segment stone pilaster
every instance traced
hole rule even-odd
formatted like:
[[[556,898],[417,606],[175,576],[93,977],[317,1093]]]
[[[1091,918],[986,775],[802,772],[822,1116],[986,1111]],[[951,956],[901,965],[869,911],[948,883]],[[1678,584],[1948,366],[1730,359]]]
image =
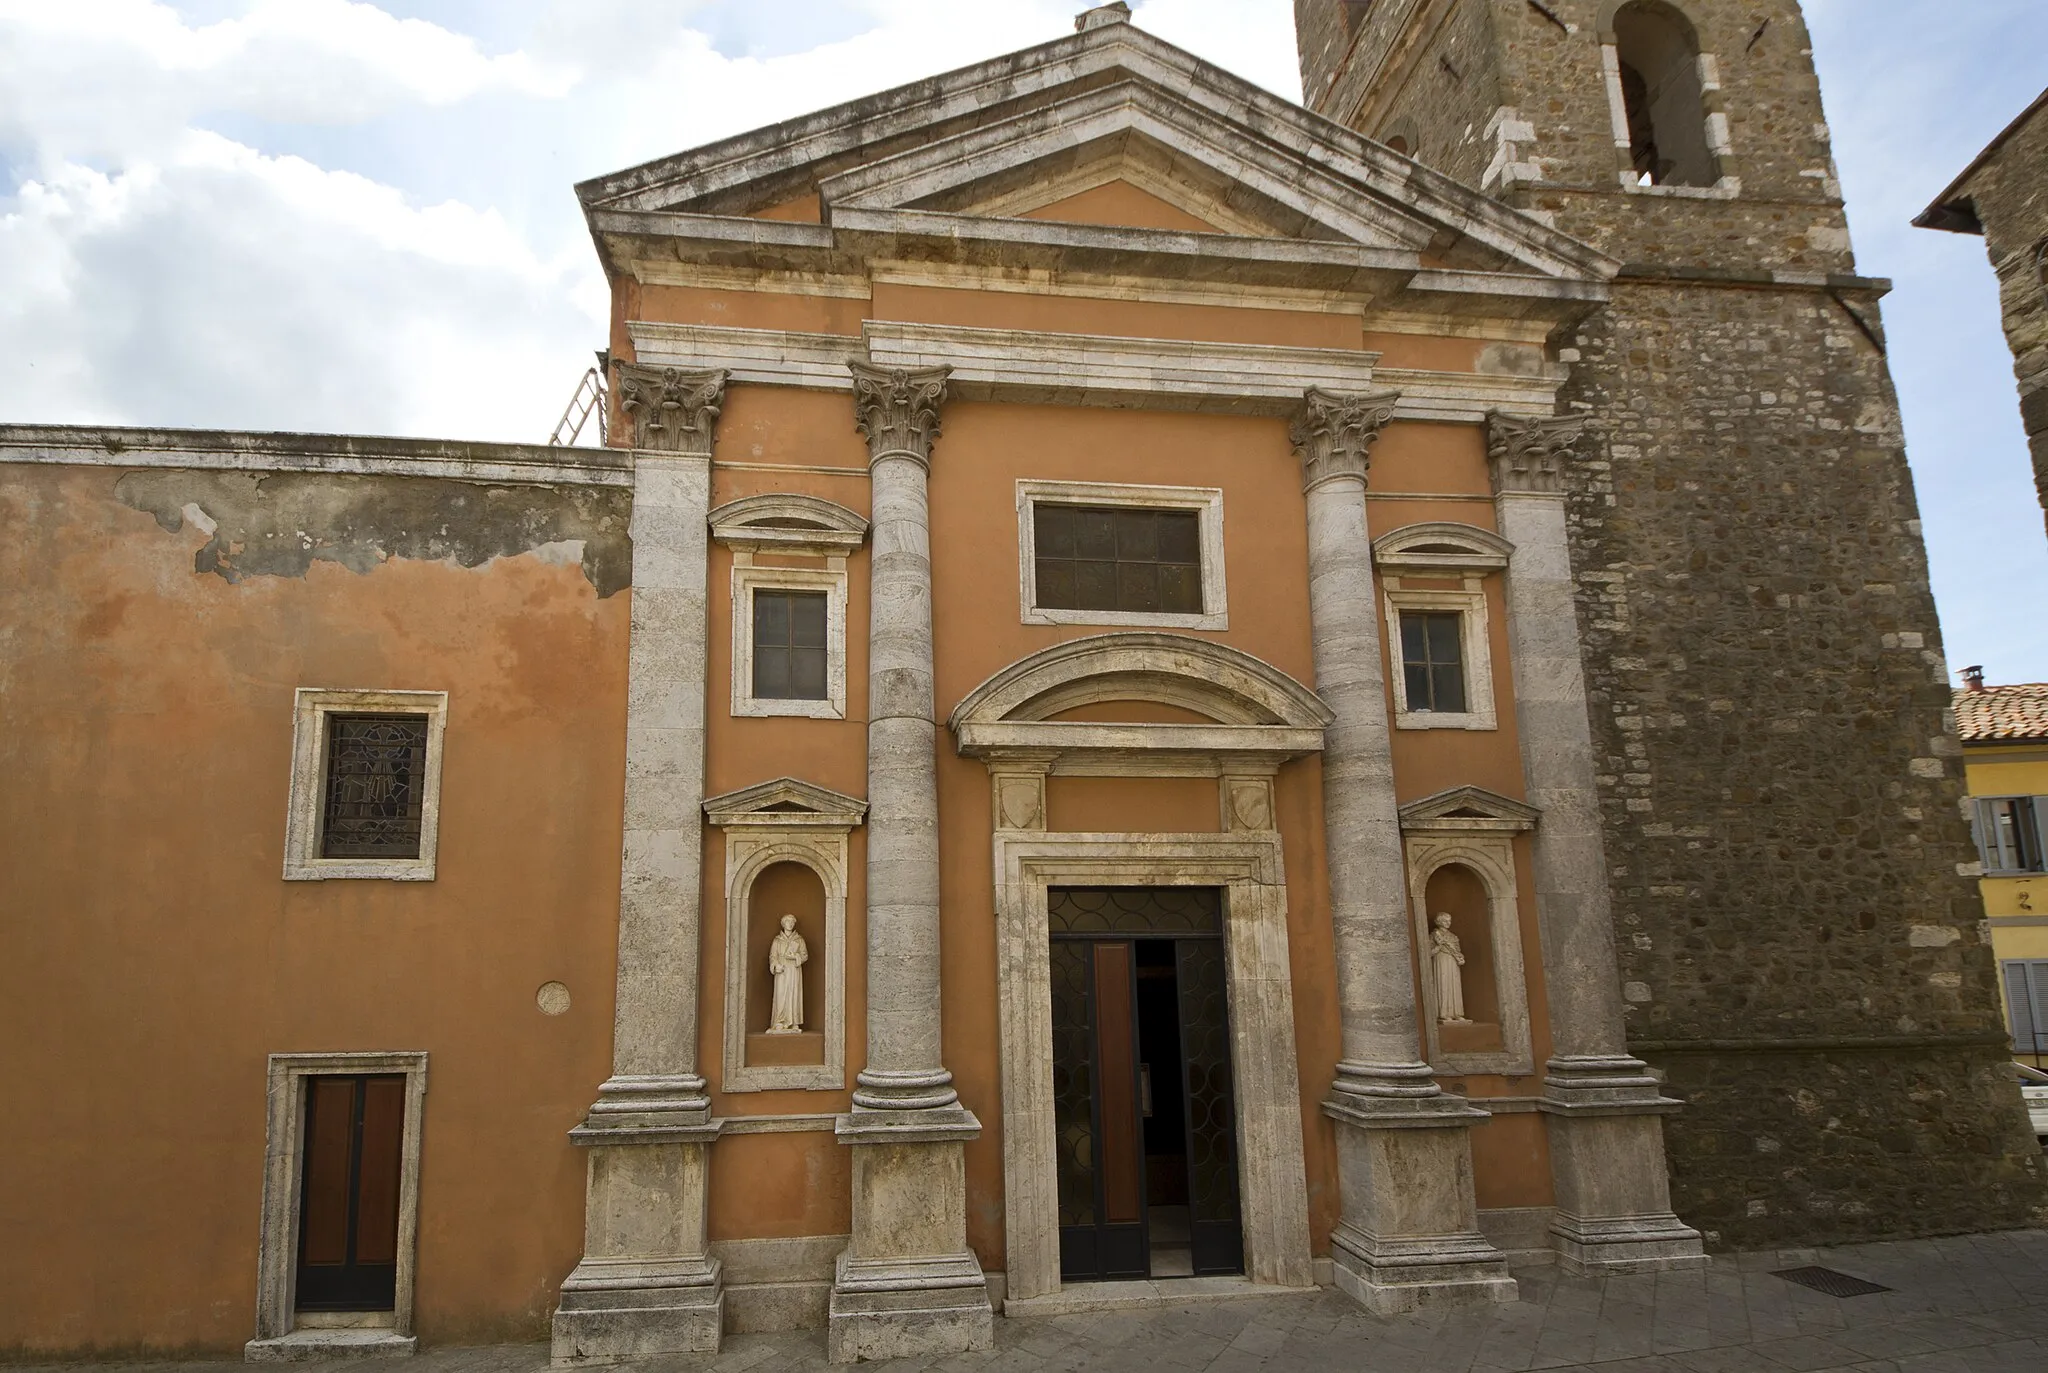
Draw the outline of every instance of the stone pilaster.
[[[1342,1213],[1332,1238],[1336,1284],[1371,1310],[1385,1314],[1443,1300],[1512,1300],[1516,1290],[1502,1254],[1478,1232],[1469,1130],[1487,1115],[1439,1089],[1420,1051],[1403,850],[1394,787],[1387,701],[1365,500],[1371,444],[1395,411],[1396,393],[1338,394],[1312,389],[1291,434],[1303,467],[1308,532],[1311,626],[1318,693],[1333,714],[1323,751],[1324,814],[1342,1034],[1342,1056],[1324,1113],[1336,1120]]]
[[[950,369],[893,370],[851,363],[857,424],[870,443],[871,501],[867,883],[867,1064],[858,1075],[852,1111],[838,1120],[837,1137],[853,1148],[852,1241],[837,1263],[829,1314],[828,1352],[834,1362],[983,1349],[993,1344],[992,1311],[980,1265],[965,1241],[964,1145],[979,1134],[979,1121],[960,1104],[942,1060],[938,817],[927,481]]]
[[[617,396],[634,445],[633,563],[624,820],[612,1077],[571,1139],[588,1148],[585,1255],[563,1284],[553,1323],[552,1356],[556,1366],[594,1365],[718,1348],[724,1310],[720,1266],[705,1247],[709,1149],[718,1132],[697,1058],[709,499],[712,444],[727,374],[617,365]]]
[[[1672,1214],[1660,1116],[1679,1105],[1663,1096],[1645,1064],[1628,1054],[1565,520],[1565,466],[1585,424],[1577,417],[1518,419],[1496,414],[1490,418],[1488,454],[1500,533],[1515,546],[1507,579],[1507,614],[1527,799],[1541,810],[1532,853],[1553,1051],[1546,1065],[1544,1096],[1557,1207],[1551,1235],[1562,1265],[1575,1272],[1631,1272],[1704,1264],[1699,1235]]]

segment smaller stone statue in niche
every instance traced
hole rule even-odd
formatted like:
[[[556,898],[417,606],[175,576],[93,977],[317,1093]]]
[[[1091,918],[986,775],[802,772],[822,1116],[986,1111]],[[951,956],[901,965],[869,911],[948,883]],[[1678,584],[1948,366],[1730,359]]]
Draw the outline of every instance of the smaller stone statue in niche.
[[[1451,930],[1452,918],[1448,912],[1439,912],[1433,918],[1431,959],[1437,1013],[1440,1023],[1457,1024],[1470,1023],[1466,1015],[1462,969],[1466,962],[1460,940]]]
[[[785,914],[780,921],[780,931],[771,943],[768,962],[773,984],[769,1034],[796,1034],[802,1031],[804,1017],[802,979],[802,967],[808,960],[807,943],[796,930],[797,919],[794,915]]]

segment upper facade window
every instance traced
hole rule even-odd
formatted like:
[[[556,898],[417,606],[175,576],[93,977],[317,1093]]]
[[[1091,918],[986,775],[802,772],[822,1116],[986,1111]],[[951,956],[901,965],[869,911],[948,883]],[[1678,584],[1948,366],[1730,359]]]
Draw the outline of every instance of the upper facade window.
[[[430,716],[423,714],[330,715],[320,848],[322,858],[374,858],[415,859],[419,857]]]
[[[1679,10],[1661,0],[1632,0],[1613,12],[1606,56],[1616,144],[1625,154],[1624,182],[1632,187],[1732,188],[1723,165],[1729,152],[1726,115],[1708,107],[1718,88],[1714,61],[1701,53],[1693,26]]]
[[[758,588],[753,591],[753,697],[762,700],[826,700],[828,695],[828,593],[823,591],[793,591]]]
[[[737,717],[791,716],[843,720],[846,711],[848,558],[863,543],[868,522],[854,511],[820,498],[784,492],[739,499],[710,512],[713,539],[732,550],[731,713]]]
[[[288,811],[284,877],[288,880],[343,878],[432,880],[435,874],[442,739],[447,707],[446,692],[301,689],[296,694],[293,765]]]
[[[1467,711],[1463,644],[1465,617],[1460,611],[1402,611],[1398,613],[1407,710],[1461,714]]]
[[[1037,601],[1042,608],[1192,614],[1201,612],[1198,515],[1192,511],[1040,504],[1034,515]]]
[[[1227,627],[1223,566],[1221,492],[1214,489],[1023,481],[1018,486],[1022,622],[1220,629]]]
[[[1985,873],[2040,873],[2048,870],[2048,796],[2013,796],[1975,799],[1973,829]]]
[[[1513,547],[1493,532],[1465,524],[1432,521],[1395,530],[1374,542],[1374,562],[1378,571],[1390,650],[1395,728],[1489,730],[1497,728],[1492,676],[1488,575],[1506,568]]]

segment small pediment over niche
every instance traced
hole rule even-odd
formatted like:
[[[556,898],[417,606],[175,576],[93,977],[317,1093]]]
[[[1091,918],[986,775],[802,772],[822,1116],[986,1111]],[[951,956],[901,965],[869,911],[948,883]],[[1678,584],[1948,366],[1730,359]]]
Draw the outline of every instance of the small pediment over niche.
[[[1515,832],[1533,829],[1542,815],[1538,808],[1476,786],[1463,786],[1442,791],[1399,807],[1401,827],[1404,833]]]
[[[731,501],[711,511],[708,520],[715,541],[733,548],[825,556],[844,556],[858,549],[864,541],[869,522],[854,510],[818,497],[792,493],[767,493]]]
[[[850,829],[861,823],[868,805],[861,799],[790,777],[783,777],[712,797],[702,804],[708,821],[713,826],[816,829]]]

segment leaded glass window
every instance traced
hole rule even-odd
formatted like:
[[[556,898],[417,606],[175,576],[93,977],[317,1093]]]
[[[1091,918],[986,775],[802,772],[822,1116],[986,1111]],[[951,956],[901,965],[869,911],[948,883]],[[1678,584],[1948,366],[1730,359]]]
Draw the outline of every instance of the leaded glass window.
[[[1468,708],[1462,647],[1463,617],[1461,612],[1401,611],[1400,618],[1406,709],[1412,712],[1464,713]]]
[[[821,592],[758,589],[753,594],[753,696],[758,699],[827,699],[827,595]]]
[[[1044,609],[1197,614],[1203,613],[1199,513],[1193,510],[1137,509],[1040,503],[1033,508],[1037,605]]]
[[[420,855],[425,769],[429,721],[426,715],[400,714],[353,715],[335,714],[328,717],[322,820],[321,857],[331,858],[417,859]]]

